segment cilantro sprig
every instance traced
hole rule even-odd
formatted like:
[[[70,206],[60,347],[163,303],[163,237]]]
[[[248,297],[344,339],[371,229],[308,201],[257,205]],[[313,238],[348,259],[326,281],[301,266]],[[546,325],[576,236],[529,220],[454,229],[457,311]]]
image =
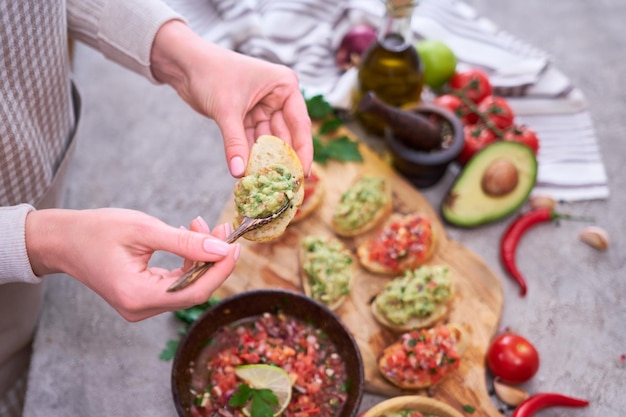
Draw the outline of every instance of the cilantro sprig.
[[[271,389],[255,389],[246,384],[240,384],[237,389],[230,398],[227,404],[233,407],[243,407],[251,400],[250,417],[272,417],[274,408],[278,405],[278,398]]]

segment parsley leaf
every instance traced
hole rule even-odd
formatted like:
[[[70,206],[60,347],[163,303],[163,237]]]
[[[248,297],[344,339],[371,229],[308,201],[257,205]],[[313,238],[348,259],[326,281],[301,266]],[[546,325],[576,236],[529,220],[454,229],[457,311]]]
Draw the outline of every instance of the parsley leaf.
[[[172,360],[174,357],[176,352],[179,345],[179,341],[177,340],[169,340],[166,342],[166,346],[162,351],[159,357],[160,360],[167,361]]]
[[[330,159],[334,159],[340,161],[351,161],[360,162],[364,160],[359,150],[357,142],[353,141],[346,136],[344,136],[326,141],[322,141],[319,137],[315,136],[313,138],[314,152],[314,158],[317,163],[325,164]]]
[[[228,402],[229,405],[235,407],[242,407],[248,402],[252,395],[252,388],[245,384],[240,384],[237,389],[232,395]]]
[[[246,384],[240,384],[229,400],[227,404],[233,407],[244,407],[251,399],[250,417],[273,417],[273,410],[272,406],[278,406],[278,399],[271,389],[256,389],[252,388]]]
[[[179,320],[183,322],[186,326],[178,331],[179,335],[183,336],[186,332],[189,326],[199,318],[204,312],[204,311],[220,302],[220,299],[216,297],[212,297],[206,302],[189,308],[176,311],[173,312],[174,316]],[[180,340],[168,340],[166,343],[166,347],[162,350],[159,356],[159,360],[168,361],[173,359],[176,353]]]
[[[315,120],[320,120],[332,114],[333,114],[334,110],[330,104],[326,102],[322,95],[317,95],[312,97],[305,100],[307,108],[308,113],[311,118]]]

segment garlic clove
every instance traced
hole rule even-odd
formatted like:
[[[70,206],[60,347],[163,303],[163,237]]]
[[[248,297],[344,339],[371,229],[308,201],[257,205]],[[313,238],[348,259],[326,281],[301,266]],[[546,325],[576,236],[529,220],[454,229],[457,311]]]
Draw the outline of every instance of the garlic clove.
[[[529,397],[529,394],[523,389],[505,384],[500,379],[496,377],[493,382],[494,390],[499,400],[510,406],[517,406],[522,402]]]
[[[599,227],[595,226],[587,226],[579,232],[579,239],[590,246],[598,250],[606,250],[609,245],[609,237],[607,231]]]
[[[548,195],[534,195],[529,199],[528,203],[531,209],[544,208],[548,208],[553,209],[556,205],[556,200]]]

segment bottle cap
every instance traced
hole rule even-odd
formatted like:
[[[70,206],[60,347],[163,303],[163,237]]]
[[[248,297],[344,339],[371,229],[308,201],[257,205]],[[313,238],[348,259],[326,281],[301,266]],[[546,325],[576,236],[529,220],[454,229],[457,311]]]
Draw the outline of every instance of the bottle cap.
[[[417,0],[384,0],[389,13],[396,17],[405,17],[410,15],[417,4]]]

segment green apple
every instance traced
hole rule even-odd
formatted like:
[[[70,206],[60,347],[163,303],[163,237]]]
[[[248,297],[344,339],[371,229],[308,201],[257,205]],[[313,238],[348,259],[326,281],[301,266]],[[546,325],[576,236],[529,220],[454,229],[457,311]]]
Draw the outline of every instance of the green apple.
[[[433,39],[425,39],[418,41],[415,45],[423,66],[424,78],[424,83],[432,89],[436,90],[442,87],[452,76],[455,72],[457,63],[456,57],[452,50],[442,41]]]

